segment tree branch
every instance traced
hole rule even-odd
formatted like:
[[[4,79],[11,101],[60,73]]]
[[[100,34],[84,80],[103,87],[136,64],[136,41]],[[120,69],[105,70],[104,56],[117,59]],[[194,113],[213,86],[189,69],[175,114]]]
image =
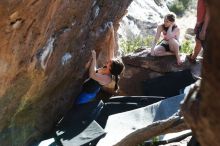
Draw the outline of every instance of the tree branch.
[[[179,111],[169,118],[165,120],[157,121],[148,126],[138,130],[130,134],[123,139],[114,146],[124,146],[124,145],[128,146],[132,146],[140,144],[144,141],[145,141],[153,137],[164,134],[176,132],[177,132],[189,129],[188,128],[183,119],[183,117],[181,117]]]

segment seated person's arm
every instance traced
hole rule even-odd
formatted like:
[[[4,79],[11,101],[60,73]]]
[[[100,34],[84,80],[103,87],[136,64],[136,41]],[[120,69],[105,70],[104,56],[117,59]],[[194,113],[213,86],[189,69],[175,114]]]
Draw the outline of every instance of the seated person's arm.
[[[167,32],[167,40],[168,40],[172,38],[174,38],[178,40],[179,41],[180,34],[180,30],[177,26],[172,32],[172,28],[173,26],[174,25],[170,26]]]
[[[178,27],[174,29],[173,33],[172,38],[174,38],[178,41],[179,41],[180,33],[180,29]],[[176,37],[175,38],[175,36],[176,36]]]
[[[154,49],[156,45],[156,44],[158,41],[160,37],[162,30],[162,25],[159,25],[157,28],[157,30],[154,40],[152,44],[152,49]]]
[[[175,33],[177,38],[176,38],[178,41],[179,43],[180,33],[180,29],[177,27],[175,31]]]

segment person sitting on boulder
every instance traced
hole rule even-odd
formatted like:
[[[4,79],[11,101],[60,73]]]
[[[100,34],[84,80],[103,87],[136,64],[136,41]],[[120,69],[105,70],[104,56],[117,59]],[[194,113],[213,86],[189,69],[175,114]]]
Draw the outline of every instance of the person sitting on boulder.
[[[181,62],[179,52],[180,47],[179,38],[180,34],[180,30],[176,24],[175,23],[175,18],[176,18],[175,14],[171,13],[164,16],[164,23],[158,26],[154,41],[153,42],[151,50],[151,55],[154,56],[162,56],[171,55],[175,55],[177,60],[177,65],[181,65],[182,64],[182,60]],[[156,45],[159,39],[160,39],[161,33],[163,34],[163,40],[157,45]]]
[[[117,93],[118,88],[119,76],[123,70],[124,69],[124,65],[120,59],[114,58],[114,54],[115,40],[113,24],[111,23],[106,27],[108,27],[110,32],[110,35],[109,39],[110,45],[108,49],[108,59],[106,65],[101,68],[97,69],[96,68],[96,53],[93,49],[92,54],[92,62],[90,66],[89,73],[89,78],[84,82],[82,90],[80,94],[77,98],[76,100],[76,104],[82,104],[87,103],[91,101],[95,98],[101,87],[102,86],[104,86],[110,84],[112,80],[112,78],[114,75],[115,85],[114,89]]]

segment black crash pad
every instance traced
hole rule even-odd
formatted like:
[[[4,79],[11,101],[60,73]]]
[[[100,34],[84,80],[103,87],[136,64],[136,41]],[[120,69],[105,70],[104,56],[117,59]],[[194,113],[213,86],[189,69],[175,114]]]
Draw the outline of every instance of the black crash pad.
[[[103,129],[109,116],[115,114],[132,110],[142,107],[146,106],[164,99],[164,97],[157,97],[149,96],[151,97],[143,96],[117,96],[110,99],[105,103],[101,101],[95,101],[72,108],[63,118],[57,125],[56,128],[51,137],[48,137],[47,140],[42,141],[39,146],[45,145],[43,146],[58,146],[56,145],[69,146],[75,145],[77,146],[82,145],[87,146],[87,145],[91,146],[96,145],[99,140],[106,134]]]
[[[185,94],[180,94],[182,95],[175,96],[144,107],[138,108],[130,111],[114,114],[109,116],[106,122],[105,128],[106,136],[100,140],[99,141],[97,145],[98,146],[103,146],[103,145],[107,146],[111,146],[115,144],[120,141],[124,137],[138,129],[142,128],[151,124],[156,121],[166,119],[171,116],[179,110],[181,100],[184,98]],[[171,137],[172,136],[160,136],[158,141],[163,141],[177,137],[181,136],[183,134],[179,133]]]
[[[105,128],[106,123],[109,116],[115,114],[124,112],[132,110],[139,108],[144,107],[151,104],[159,101],[165,99],[165,97],[147,96],[115,96],[111,98],[105,103],[104,107],[100,113],[97,119],[96,120],[99,124],[101,126],[104,128]]]
[[[46,140],[42,141],[39,145],[39,146],[43,143],[49,143],[46,141],[50,141],[55,140],[51,143],[46,145],[51,146],[91,146],[96,145],[96,144],[101,137],[105,135],[105,133],[103,129],[95,120],[105,104],[101,101],[94,101],[86,104],[76,106],[71,109],[56,126],[54,132],[51,134],[52,136]]]

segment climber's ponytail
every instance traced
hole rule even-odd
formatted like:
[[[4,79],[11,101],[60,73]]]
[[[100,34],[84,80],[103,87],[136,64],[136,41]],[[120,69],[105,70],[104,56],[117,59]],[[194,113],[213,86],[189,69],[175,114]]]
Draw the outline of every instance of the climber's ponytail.
[[[120,78],[117,74],[115,77],[115,84],[114,91],[117,92],[119,88],[118,83]]]
[[[111,69],[110,70],[111,74],[115,77],[115,84],[114,91],[117,92],[119,88],[118,84],[119,82],[119,76],[123,70],[124,69],[124,65],[121,60],[117,59],[118,60],[112,60]]]

